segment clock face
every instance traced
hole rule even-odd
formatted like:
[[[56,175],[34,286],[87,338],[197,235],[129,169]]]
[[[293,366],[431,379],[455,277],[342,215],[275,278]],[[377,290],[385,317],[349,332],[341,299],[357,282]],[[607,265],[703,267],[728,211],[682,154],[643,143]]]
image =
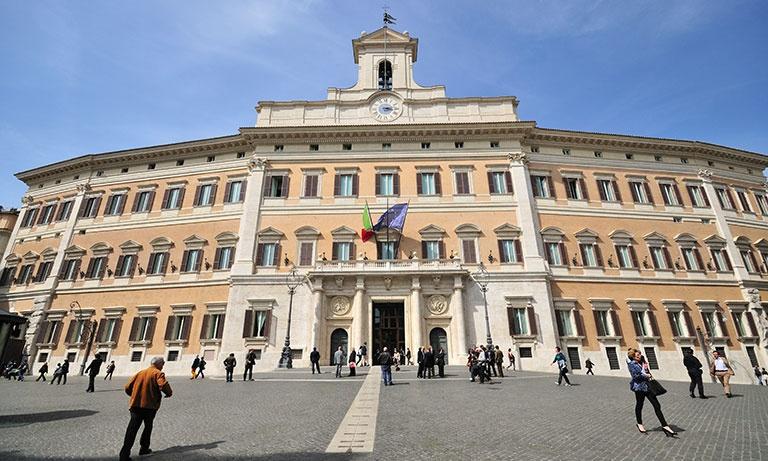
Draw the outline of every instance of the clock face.
[[[381,122],[388,122],[394,120],[400,116],[402,112],[402,107],[400,101],[395,98],[388,96],[375,99],[370,108],[372,117]]]

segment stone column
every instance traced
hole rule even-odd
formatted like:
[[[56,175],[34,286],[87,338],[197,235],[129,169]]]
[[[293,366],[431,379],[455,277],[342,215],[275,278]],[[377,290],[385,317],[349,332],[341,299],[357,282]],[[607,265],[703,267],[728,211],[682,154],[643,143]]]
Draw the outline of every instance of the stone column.
[[[358,276],[356,281],[355,292],[353,299],[352,308],[353,318],[351,328],[349,350],[357,350],[366,339],[366,331],[367,317],[365,314],[366,310],[364,300],[365,288],[364,281],[364,277]]]
[[[267,159],[253,156],[249,164],[249,174],[247,182],[246,195],[243,205],[243,212],[240,219],[239,236],[235,258],[231,271],[231,275],[253,275],[256,243],[256,236],[259,229],[260,213],[263,197],[263,186],[265,174],[268,164]]]
[[[311,319],[310,330],[310,343],[307,348],[318,347],[319,349],[318,340],[320,339],[322,323],[323,323],[323,302],[324,296],[323,279],[319,277],[312,280],[312,297],[313,315]]]
[[[510,163],[509,168],[513,185],[514,193],[517,203],[517,222],[522,232],[520,237],[526,272],[543,272],[547,270],[545,262],[543,244],[540,233],[540,224],[536,204],[531,185],[529,172],[527,164],[528,160],[526,153],[518,152],[508,154]]]
[[[419,347],[423,346],[423,332],[424,324],[423,319],[421,297],[422,293],[421,291],[420,280],[418,276],[414,276],[412,279],[411,296],[411,332],[412,336],[411,345],[412,353],[415,354]]]
[[[453,294],[450,301],[452,316],[452,323],[454,324],[457,342],[456,345],[457,350],[453,355],[458,357],[462,357],[466,356],[467,349],[466,330],[466,326],[463,296],[463,283],[462,276],[456,275],[454,279]]]

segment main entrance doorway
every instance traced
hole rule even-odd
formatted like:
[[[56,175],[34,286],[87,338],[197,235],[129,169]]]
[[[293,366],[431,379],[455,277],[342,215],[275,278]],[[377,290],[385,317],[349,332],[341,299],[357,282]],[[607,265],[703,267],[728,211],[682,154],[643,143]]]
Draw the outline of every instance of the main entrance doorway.
[[[386,346],[391,354],[394,347],[402,351],[405,347],[405,335],[404,302],[373,302],[372,311],[372,338],[373,342],[372,347],[369,353],[372,353],[373,363],[378,365],[378,354]]]
[[[342,328],[337,328],[332,332],[330,340],[331,346],[329,357],[329,365],[334,365],[334,355],[337,350],[340,345],[345,355],[345,362],[349,352],[348,349],[348,333]]]
[[[446,331],[442,328],[437,327],[432,329],[430,333],[430,344],[433,350],[434,354],[437,354],[441,348],[442,348],[445,353],[445,364],[447,365],[449,353],[448,350],[448,344]]]

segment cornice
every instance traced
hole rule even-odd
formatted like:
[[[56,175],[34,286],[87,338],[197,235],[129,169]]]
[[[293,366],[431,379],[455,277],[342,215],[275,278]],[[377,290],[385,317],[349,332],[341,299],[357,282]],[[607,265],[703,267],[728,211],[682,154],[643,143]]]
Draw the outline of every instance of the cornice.
[[[369,98],[350,101],[329,99],[323,100],[305,100],[273,101],[269,100],[259,101],[256,107],[258,113],[265,107],[324,107],[328,106],[351,107],[366,106],[369,100],[376,97],[381,96],[385,92],[379,91],[372,94]],[[491,102],[489,103],[506,102],[511,102],[514,106],[518,106],[519,102],[516,96],[468,97],[455,98],[443,97],[424,99],[405,98],[397,91],[387,92],[394,95],[403,102],[403,105],[416,106],[456,103],[461,104]],[[365,125],[368,126],[379,126],[377,125]]]

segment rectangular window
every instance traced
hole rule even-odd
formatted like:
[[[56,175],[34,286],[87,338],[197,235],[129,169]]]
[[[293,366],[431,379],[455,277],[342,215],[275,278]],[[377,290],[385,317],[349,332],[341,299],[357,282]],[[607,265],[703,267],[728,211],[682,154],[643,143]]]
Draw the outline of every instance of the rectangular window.
[[[421,149],[426,150],[431,148],[431,143],[429,142],[422,142],[421,145]]]
[[[31,277],[34,268],[34,264],[26,264],[21,267],[21,270],[19,276],[16,283],[18,285],[22,285],[26,284],[31,281]]]
[[[426,260],[437,260],[441,258],[440,249],[440,241],[422,241],[422,249],[423,251],[422,258]]]
[[[204,316],[203,325],[201,332],[201,339],[221,339],[222,337],[224,322],[225,318],[225,314],[209,314]]]
[[[739,250],[742,257],[746,270],[751,273],[757,273],[754,257],[751,250]]]
[[[463,171],[454,171],[454,176],[456,183],[456,195],[466,195],[471,194],[469,179],[469,172]]]
[[[421,173],[417,173],[417,195],[438,195],[441,193],[440,180],[440,174],[437,172],[425,172]]]
[[[61,203],[58,210],[56,220],[59,221],[63,221],[69,219],[74,203],[72,200],[68,200]]]
[[[154,200],[155,192],[151,190],[147,190],[143,191],[140,191],[136,194],[133,208],[133,212],[138,213],[143,213],[151,211],[152,206]]]
[[[697,250],[694,248],[683,248],[682,250],[685,263],[686,267],[688,271],[698,271],[702,269],[702,265],[700,261],[700,257]]]
[[[617,187],[615,181],[609,180],[598,179],[597,182],[598,190],[602,201],[619,201],[617,191]]]
[[[257,250],[257,266],[268,267],[277,266],[279,261],[279,244],[275,243],[259,243]]]
[[[703,187],[698,185],[688,185],[687,188],[689,196],[694,207],[701,207],[699,208],[709,207],[709,201],[705,191]]]
[[[56,207],[56,203],[45,205],[42,209],[38,223],[40,225],[46,225],[52,222],[54,217]]]
[[[710,253],[711,253],[713,262],[717,271],[722,272],[728,271],[732,271],[732,266],[726,249],[712,249]]]
[[[196,195],[194,203],[194,206],[210,206],[214,204],[217,186],[211,183],[212,184],[202,184],[197,186]],[[266,178],[269,179],[269,176]]]
[[[143,352],[141,351],[132,351],[131,353],[131,357],[130,361],[133,362],[141,362],[143,354]]]
[[[632,314],[635,330],[638,336],[649,336],[645,321],[646,319],[646,313],[642,311],[633,311]]]
[[[234,258],[235,247],[219,247],[216,251],[214,266],[214,270],[224,270],[229,269],[233,266]]]
[[[651,246],[653,247],[649,247],[654,267],[657,270],[666,270],[671,269],[670,259],[665,247]]]
[[[181,272],[189,273],[190,272],[198,272],[200,271],[203,255],[203,250],[199,249],[194,249],[190,250],[185,250],[185,251],[182,257]]]
[[[165,275],[169,258],[169,253],[165,252],[154,252],[150,254],[149,261],[147,267],[147,275]]]
[[[0,286],[5,287],[10,286],[12,282],[16,272],[16,267],[5,267],[2,271],[2,275],[0,275]]]
[[[491,194],[506,194],[512,192],[512,186],[511,173],[508,171],[494,171],[488,173],[489,190]]]
[[[568,310],[556,310],[557,318],[557,325],[559,329],[560,336],[573,336],[573,328],[571,324],[571,312]]]
[[[31,208],[27,209],[21,222],[20,227],[25,228],[32,227],[36,220],[40,208]]]
[[[499,148],[500,145],[498,141],[490,141],[489,143],[489,147],[492,148]]]
[[[678,206],[682,205],[679,195],[679,190],[675,184],[664,183],[660,183],[660,188],[663,200],[665,205],[670,206]]]
[[[228,182],[226,186],[225,191],[224,203],[239,203],[244,201],[245,195],[245,180],[240,180],[238,181],[232,181]]]
[[[314,256],[314,242],[300,242],[299,257],[299,265],[304,266],[311,266],[313,262]]]
[[[114,194],[109,197],[105,209],[105,216],[115,216],[123,214],[125,203],[127,198],[127,194]]]
[[[284,150],[284,145],[274,145],[273,151],[276,152],[280,152]]]
[[[673,332],[673,336],[689,336],[684,328],[681,311],[669,311],[668,315]]]
[[[636,268],[637,266],[636,261],[635,263],[636,258],[634,254],[634,250],[631,245],[616,245],[615,247],[620,268]]]
[[[318,197],[319,187],[318,188],[319,183],[320,175],[316,174],[308,174],[304,176],[304,182],[303,197],[307,198],[311,198]]]
[[[262,310],[254,310],[254,324],[253,337],[266,337],[270,312]]]
[[[716,320],[713,312],[703,312],[702,317],[704,321],[704,325],[707,332],[709,336],[715,337],[719,336],[717,333]]]
[[[520,240],[516,239],[503,239],[498,241],[499,245],[499,254],[501,263],[518,263],[522,262],[521,247]]]
[[[583,179],[579,178],[565,178],[565,182],[567,198],[574,200],[582,200],[587,198],[585,185]]]
[[[761,215],[766,216],[768,215],[768,200],[765,195],[757,194],[755,194],[756,201]]]
[[[182,205],[185,189],[184,187],[174,187],[166,190],[165,193],[162,209],[169,210],[180,209]]]
[[[332,247],[332,260],[339,261],[349,261],[353,259],[353,242],[333,242]]]
[[[614,370],[619,370],[620,366],[618,358],[617,349],[616,347],[606,347],[606,353],[609,364],[609,369]]]
[[[287,174],[281,175],[267,175],[265,178],[265,188],[264,193],[265,197],[278,198],[283,198],[288,196],[289,190],[289,178]]]
[[[168,352],[167,361],[169,362],[178,361],[179,359],[180,352],[177,350],[169,350]]]
[[[612,334],[608,317],[608,311],[602,310],[594,310],[594,315],[596,323],[597,333],[598,336],[612,336]]]
[[[392,241],[383,241],[377,242],[378,258],[380,260],[392,260],[396,259],[395,248],[396,242]]]
[[[100,257],[95,257],[90,259],[87,271],[86,272],[86,278],[91,279],[102,279],[106,270],[107,260],[108,259],[104,256]]]
[[[561,266],[566,265],[565,260],[562,243],[550,242],[545,243],[547,251],[547,258],[550,265],[557,266]]]
[[[352,144],[351,144],[346,143],[342,145],[342,150],[347,151],[351,151],[352,149]]]
[[[651,196],[650,189],[647,183],[643,181],[630,181],[629,183],[630,189],[634,203],[641,204],[652,204],[653,202]]]
[[[588,244],[580,244],[580,248],[582,257],[583,266],[588,267],[602,267],[602,261],[599,255],[599,251],[597,248],[596,244],[590,243]]]
[[[732,312],[733,324],[738,336],[743,337],[747,336],[744,326],[741,312]]]
[[[463,262],[469,264],[473,264],[477,263],[476,243],[475,239],[462,239],[462,252]]]
[[[62,265],[61,273],[60,278],[65,281],[71,281],[76,279],[78,275],[79,270],[81,263],[81,259],[65,259]]]
[[[723,209],[732,210],[736,209],[734,205],[728,190],[721,188],[716,188],[716,193],[718,200],[720,204]]]
[[[648,362],[649,368],[653,370],[658,370],[659,368],[658,362],[655,351],[655,347],[644,347],[645,355]]]
[[[334,196],[343,197],[347,197],[356,196],[357,194],[358,175],[353,173],[348,173],[346,174],[337,174],[335,178],[335,187]]]
[[[53,265],[53,261],[44,261],[39,265],[37,273],[34,280],[35,283],[42,283],[47,279],[50,274]]]
[[[752,211],[746,192],[742,191],[737,191],[737,196],[739,200],[741,207],[742,211],[750,213],[752,213]]]
[[[513,320],[513,335],[529,335],[527,308],[512,308]]]
[[[399,175],[395,173],[376,173],[376,195],[383,196],[388,196],[399,195]]]
[[[390,144],[392,143],[382,143],[382,150],[391,150],[392,145]]]
[[[126,255],[121,255],[118,259],[115,272],[115,277],[132,277],[134,273],[137,261],[137,255],[133,254]]]
[[[464,148],[464,142],[462,141],[458,141],[454,143],[454,145],[456,149],[460,149]]]
[[[548,198],[553,197],[553,191],[551,185],[551,180],[550,176],[536,175],[531,176],[532,189],[534,197],[541,198]]]

